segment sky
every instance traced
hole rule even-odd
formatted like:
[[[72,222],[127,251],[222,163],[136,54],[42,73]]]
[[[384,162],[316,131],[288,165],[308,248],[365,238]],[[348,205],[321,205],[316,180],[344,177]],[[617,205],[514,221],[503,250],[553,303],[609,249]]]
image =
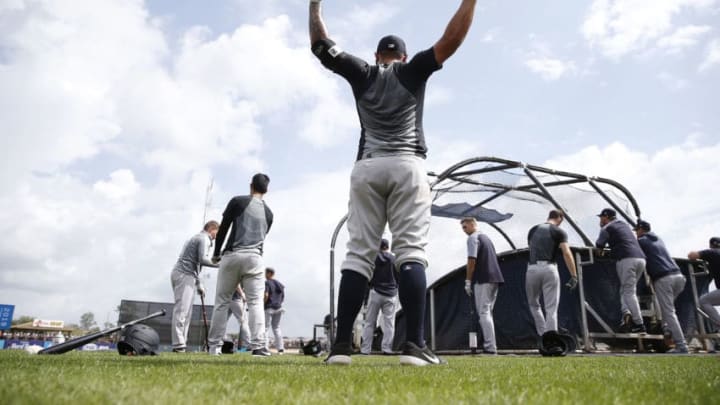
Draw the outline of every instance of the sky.
[[[323,68],[309,50],[306,0],[93,0],[0,0],[0,204],[0,303],[16,305],[15,314],[78,323],[82,313],[93,312],[99,324],[118,321],[115,309],[122,299],[172,302],[170,273],[184,241],[200,230],[204,219],[219,219],[229,198],[248,193],[251,175],[263,171],[272,178],[266,200],[276,217],[265,245],[265,261],[286,286],[286,314],[281,325],[286,336],[308,336],[329,310],[329,255],[332,232],[347,209],[349,178],[358,145],[359,128],[350,88],[343,80]],[[647,219],[677,257],[707,246],[709,237],[720,235],[720,193],[716,192],[720,151],[720,0],[546,0],[542,1],[478,1],[473,25],[463,45],[428,82],[424,123],[429,150],[427,169],[438,173],[458,161],[479,156],[493,156],[620,181],[633,193]],[[323,10],[330,36],[345,50],[373,63],[373,50],[379,37],[391,33],[404,37],[410,54],[429,48],[438,40],[460,1],[447,2],[323,0]],[[464,263],[465,236],[454,220],[433,218],[429,242],[429,283]],[[209,297],[214,297],[216,269],[203,274]],[[340,231],[335,260],[342,261],[347,234]],[[527,228],[545,218],[528,218]],[[204,204],[211,180],[210,205]]]

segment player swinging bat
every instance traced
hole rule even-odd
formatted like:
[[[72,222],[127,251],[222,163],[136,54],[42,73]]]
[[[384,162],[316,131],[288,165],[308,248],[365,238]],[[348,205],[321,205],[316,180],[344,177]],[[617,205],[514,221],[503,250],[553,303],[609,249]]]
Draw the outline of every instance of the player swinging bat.
[[[62,354],[78,348],[95,340],[101,337],[109,335],[113,333],[124,329],[128,327],[156,317],[164,316],[166,313],[165,309],[119,326],[83,336],[71,339],[63,343],[49,347],[38,352],[38,354]]]

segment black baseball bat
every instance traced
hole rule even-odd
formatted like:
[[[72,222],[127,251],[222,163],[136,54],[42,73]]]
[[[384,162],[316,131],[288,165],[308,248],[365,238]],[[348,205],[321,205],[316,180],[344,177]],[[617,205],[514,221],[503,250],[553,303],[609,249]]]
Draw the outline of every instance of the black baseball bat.
[[[62,354],[87,344],[101,337],[106,336],[132,325],[154,318],[165,315],[167,311],[163,310],[159,311],[138,319],[129,322],[122,325],[79,337],[71,339],[63,343],[51,346],[38,352],[38,354]]]
[[[205,351],[209,351],[209,339],[208,341],[209,335],[208,324],[206,314],[206,310],[204,300],[204,294],[205,293],[201,294],[200,293],[202,314],[204,327],[204,349]]]

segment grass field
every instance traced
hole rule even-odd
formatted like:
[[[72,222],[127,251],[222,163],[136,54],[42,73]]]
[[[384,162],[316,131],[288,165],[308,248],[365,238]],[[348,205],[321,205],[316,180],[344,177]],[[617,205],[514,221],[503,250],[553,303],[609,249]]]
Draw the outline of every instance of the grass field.
[[[16,350],[1,350],[0,355],[0,404],[97,404],[114,403],[137,404],[289,404],[448,404],[495,403],[680,404],[710,404],[720,402],[720,356],[630,355],[626,356],[578,355],[561,358],[543,358],[539,356],[447,356],[448,365],[418,368],[399,366],[397,356],[355,356],[351,367],[325,366],[320,359],[308,356],[292,355],[255,358],[247,354],[222,355],[214,357],[201,353],[176,354],[166,353],[152,357],[125,357],[113,352],[74,352],[61,355],[32,355]]]

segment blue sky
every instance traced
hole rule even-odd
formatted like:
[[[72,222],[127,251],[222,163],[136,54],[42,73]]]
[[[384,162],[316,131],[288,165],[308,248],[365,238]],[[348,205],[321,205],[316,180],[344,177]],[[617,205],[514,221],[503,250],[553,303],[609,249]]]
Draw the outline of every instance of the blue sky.
[[[278,218],[267,242],[266,259],[288,287],[286,335],[307,335],[327,311],[328,251],[331,233],[346,209],[349,172],[356,152],[359,131],[350,89],[343,81],[321,67],[308,50],[306,0],[246,1],[97,0],[92,2],[3,0],[0,6],[0,138],[4,167],[0,175],[0,225],[5,236],[0,244],[0,302],[17,305],[16,314],[77,322],[81,314],[91,310],[101,322],[117,317],[112,311],[122,298],[171,302],[169,274],[183,241],[201,228],[207,182],[215,179],[209,216],[218,219],[229,197],[247,193],[249,178],[257,171],[267,172],[272,180],[267,200]],[[425,121],[429,148],[428,169],[439,172],[459,160],[477,156],[494,156],[615,179],[627,186],[675,256],[707,245],[708,237],[720,234],[717,158],[720,154],[720,115],[716,110],[720,79],[720,0],[591,0],[583,1],[478,1],[474,24],[463,46],[428,83]],[[401,0],[390,2],[322,1],[330,35],[346,50],[370,61],[377,39],[390,32],[404,37],[412,54],[436,42],[460,2],[424,3]],[[428,277],[431,282],[463,262],[464,236],[454,222],[433,220]],[[211,269],[206,282],[213,296],[215,275]],[[342,257],[346,235],[341,234],[338,255]]]

